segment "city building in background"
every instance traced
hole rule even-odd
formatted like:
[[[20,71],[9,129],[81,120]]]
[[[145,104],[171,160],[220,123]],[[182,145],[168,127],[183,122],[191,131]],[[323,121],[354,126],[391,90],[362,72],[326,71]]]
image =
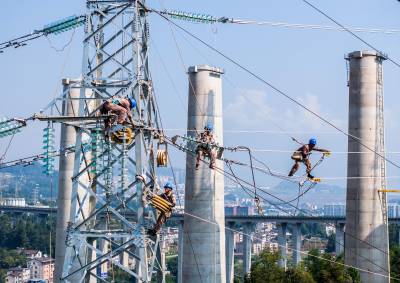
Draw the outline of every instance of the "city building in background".
[[[346,208],[345,204],[338,203],[340,204],[330,204],[324,205],[324,210],[323,208],[324,214],[324,216],[342,216],[344,217],[346,213]]]

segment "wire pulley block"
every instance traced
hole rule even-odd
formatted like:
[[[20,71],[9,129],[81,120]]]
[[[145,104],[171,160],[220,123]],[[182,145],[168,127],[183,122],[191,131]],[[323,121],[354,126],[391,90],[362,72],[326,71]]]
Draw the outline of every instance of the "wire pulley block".
[[[156,160],[157,162],[157,167],[166,167],[168,164],[168,157],[167,146],[165,143],[162,143],[158,144]]]

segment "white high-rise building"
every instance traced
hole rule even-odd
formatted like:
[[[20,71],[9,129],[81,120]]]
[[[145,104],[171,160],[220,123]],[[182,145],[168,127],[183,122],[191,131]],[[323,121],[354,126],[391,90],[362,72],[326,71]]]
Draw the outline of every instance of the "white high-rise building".
[[[400,217],[400,205],[395,203],[389,203],[388,206],[388,217],[391,218]]]

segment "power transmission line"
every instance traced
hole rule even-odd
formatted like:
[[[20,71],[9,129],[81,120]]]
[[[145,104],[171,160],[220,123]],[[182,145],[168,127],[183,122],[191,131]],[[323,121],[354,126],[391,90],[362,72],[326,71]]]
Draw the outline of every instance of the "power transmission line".
[[[278,27],[297,29],[325,30],[332,31],[347,31],[347,29],[356,32],[390,34],[396,34],[400,33],[400,29],[365,28],[367,27],[338,27],[326,25],[314,24],[290,23],[286,22],[264,21],[249,19],[237,19],[225,17],[219,17],[219,18],[209,15],[197,13],[193,13],[180,11],[165,11],[157,11],[160,13],[175,19],[184,20],[194,22],[213,24],[215,23],[228,24],[251,25]],[[156,11],[154,8],[152,11]]]
[[[281,202],[279,203],[274,203],[269,200],[265,198],[261,197],[262,199],[278,209],[289,215],[291,215],[289,212],[285,210],[279,205],[284,204],[294,208],[295,210],[306,214],[310,214],[310,211],[302,209],[300,209],[294,205],[285,201],[279,197],[262,189],[258,186],[255,186],[249,182],[237,176],[226,171],[222,168],[215,167],[215,170],[219,172],[239,185],[243,188],[244,187],[242,184],[252,188],[257,189],[269,196]],[[385,254],[389,254],[387,252],[379,248],[364,240],[358,238],[351,234],[345,233],[345,234],[354,239],[358,241],[362,242],[371,247],[380,251]],[[171,145],[175,147],[181,151],[185,152],[188,154],[193,154],[192,152],[174,143],[166,137],[166,141]],[[384,268],[371,261],[366,259],[375,265],[384,270]],[[203,159],[202,162],[208,164],[208,162]],[[327,225],[331,225],[327,222],[326,223]]]
[[[350,29],[346,27],[338,21],[319,8],[317,6],[306,0],[300,0],[316,11],[337,25],[349,33],[354,37],[360,41],[380,54],[384,55],[385,58],[394,64],[398,67],[400,67],[400,63],[399,63],[393,59],[386,55],[386,54],[370,43],[356,34]]]
[[[360,268],[343,263],[342,263],[324,258],[319,256],[312,255],[307,252],[295,249],[290,247],[286,245],[282,245],[278,244],[279,247],[292,250],[307,255],[326,261],[343,266],[350,268],[351,268],[364,272],[381,276],[398,281],[400,281],[400,279],[398,278],[393,277],[389,275],[383,274]],[[219,224],[212,221],[211,221],[189,213],[184,212],[184,215],[185,214],[189,216],[214,225],[218,225]],[[245,235],[251,237],[262,240],[262,239],[258,237],[254,237],[254,236],[232,228],[226,227],[225,226],[225,230],[228,230],[237,233],[241,235]]]
[[[389,163],[399,169],[400,169],[400,165],[387,158],[362,142],[359,138],[346,132],[322,116],[306,106],[283,91],[271,83],[262,78],[261,76],[255,73],[234,59],[230,57],[211,45],[189,31],[171,20],[157,11],[154,11],[159,15],[167,21],[171,23],[175,26],[189,35],[230,62],[249,74],[269,87],[279,94],[286,98],[304,110],[308,112],[322,121],[346,136],[350,138]]]

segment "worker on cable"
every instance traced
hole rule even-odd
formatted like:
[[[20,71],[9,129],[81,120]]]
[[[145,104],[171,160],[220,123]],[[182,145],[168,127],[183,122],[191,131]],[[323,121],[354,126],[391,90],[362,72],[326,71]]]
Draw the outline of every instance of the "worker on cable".
[[[306,165],[306,169],[307,177],[311,179],[314,179],[314,177],[311,173],[312,167],[311,162],[309,158],[311,151],[317,151],[327,153],[329,153],[329,151],[324,149],[316,148],[316,145],[317,141],[314,137],[309,140],[309,143],[302,146],[296,151],[293,153],[291,157],[295,162],[288,176],[293,176],[298,169],[299,169],[300,163],[301,162],[305,164]]]
[[[203,132],[198,135],[197,142],[198,144],[196,150],[196,156],[197,154],[196,163],[196,170],[199,168],[202,155],[208,155],[210,158],[210,163],[209,167],[214,170],[216,158],[216,151],[214,147],[213,149],[213,145],[215,145],[215,140],[212,131],[213,131],[213,127],[211,123],[208,123],[205,127]]]
[[[123,127],[121,126],[126,122],[126,118],[128,118],[130,123],[133,124],[131,110],[136,107],[136,100],[130,97],[122,98],[117,97],[105,101],[99,108],[100,113],[104,115],[108,115],[113,114],[117,116],[116,118],[117,126],[112,130],[119,130]],[[104,120],[105,126],[105,132],[108,133],[115,122],[115,118],[111,117]]]
[[[151,235],[155,236],[160,230],[163,225],[169,217],[171,217],[172,212],[172,208],[175,207],[176,203],[176,199],[174,194],[173,193],[173,185],[171,182],[167,182],[164,186],[164,193],[160,194],[159,197],[160,197],[167,201],[171,204],[171,209],[167,212],[165,212],[159,211],[159,217],[158,215],[157,221],[153,229],[149,229],[148,233]]]

